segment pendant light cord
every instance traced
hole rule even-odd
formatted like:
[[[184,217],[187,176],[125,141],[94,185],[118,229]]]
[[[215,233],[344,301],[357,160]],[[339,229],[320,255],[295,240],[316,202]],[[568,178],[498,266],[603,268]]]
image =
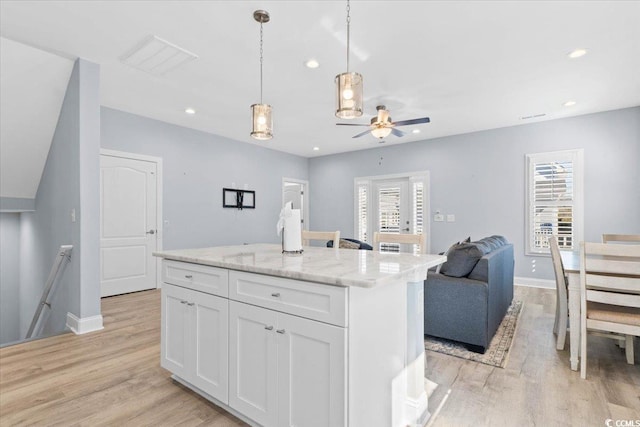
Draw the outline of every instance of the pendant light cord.
[[[260,104],[264,103],[263,102],[263,24],[261,20],[260,25]]]
[[[349,71],[349,60],[350,32],[350,19],[351,21],[350,14],[350,4],[349,0],[347,0],[347,8],[346,6],[347,16],[346,20],[347,24],[347,54],[346,52],[347,60],[347,74]]]

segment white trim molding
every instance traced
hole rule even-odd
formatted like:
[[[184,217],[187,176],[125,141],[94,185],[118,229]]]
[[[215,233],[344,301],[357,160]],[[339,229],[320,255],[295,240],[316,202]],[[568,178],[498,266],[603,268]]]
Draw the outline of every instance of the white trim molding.
[[[552,289],[556,289],[556,284],[555,280],[540,279],[528,277],[514,277],[514,284],[529,287],[541,288]]]
[[[104,329],[103,323],[103,319],[102,315],[91,316],[84,318],[79,318],[72,313],[68,312],[67,314],[66,327],[70,329],[74,334],[78,335],[96,331]]]

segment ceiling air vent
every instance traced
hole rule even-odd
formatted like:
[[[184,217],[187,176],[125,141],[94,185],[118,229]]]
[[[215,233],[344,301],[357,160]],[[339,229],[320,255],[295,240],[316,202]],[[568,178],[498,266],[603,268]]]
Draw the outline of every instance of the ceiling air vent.
[[[195,54],[153,35],[147,37],[119,58],[121,62],[135,68],[152,74],[161,76],[178,67],[198,58]]]

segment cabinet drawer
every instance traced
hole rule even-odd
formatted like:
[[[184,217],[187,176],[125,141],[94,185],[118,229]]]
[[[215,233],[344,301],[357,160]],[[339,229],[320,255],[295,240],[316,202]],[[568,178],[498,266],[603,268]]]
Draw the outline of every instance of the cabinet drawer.
[[[163,265],[162,276],[163,282],[176,285],[203,292],[224,297],[228,297],[228,282],[229,274],[228,270],[214,267],[175,261],[168,260],[164,260]]]
[[[320,284],[296,280],[236,271],[229,271],[229,298],[239,301],[291,314],[340,326],[347,327],[347,288]]]

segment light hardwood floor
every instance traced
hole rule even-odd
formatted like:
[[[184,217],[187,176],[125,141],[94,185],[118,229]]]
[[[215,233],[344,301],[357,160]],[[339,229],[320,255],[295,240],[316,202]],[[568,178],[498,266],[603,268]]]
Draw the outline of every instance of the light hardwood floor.
[[[103,299],[102,306],[105,330],[81,336],[67,334],[0,349],[0,425],[129,426],[239,426],[245,424],[170,379],[170,374],[159,366],[159,351],[160,291],[148,291]],[[427,377],[440,384],[431,397],[432,426],[567,426],[604,426],[606,418],[632,420],[640,419],[640,365],[626,365],[623,350],[618,349],[611,340],[595,337],[590,340],[588,380],[580,380],[578,372],[569,371],[568,350],[557,352],[552,332],[555,291],[516,287],[516,298],[525,301],[511,355],[505,370],[435,353],[427,353]]]

